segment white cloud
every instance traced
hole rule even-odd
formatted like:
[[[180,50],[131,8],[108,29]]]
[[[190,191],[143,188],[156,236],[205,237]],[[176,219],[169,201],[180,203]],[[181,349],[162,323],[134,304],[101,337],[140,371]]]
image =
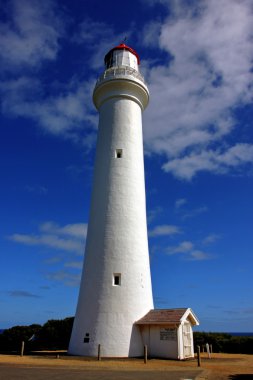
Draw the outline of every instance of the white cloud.
[[[168,160],[163,166],[164,170],[171,173],[179,178],[189,180],[198,172],[202,170],[218,173],[227,173],[246,163],[252,163],[251,150],[253,145],[241,143],[218,147],[236,126],[236,122],[231,111],[234,107],[250,103],[252,99],[253,74],[252,69],[253,50],[252,35],[253,31],[252,14],[252,3],[247,0],[238,1],[234,0],[223,0],[218,2],[214,0],[203,1],[191,3],[191,7],[182,1],[172,2],[162,1],[170,7],[170,16],[160,26],[160,31],[156,24],[159,48],[168,53],[168,61],[150,68],[147,77],[151,94],[151,101],[149,107],[144,114],[145,122],[145,142],[148,150],[167,156]],[[231,155],[235,158],[235,152],[243,147],[246,151],[239,158],[232,160]],[[218,150],[220,160],[214,158]],[[149,46],[153,47],[154,41],[151,40]],[[145,44],[150,42],[147,38]],[[213,148],[215,142],[217,148]]]
[[[178,198],[180,199],[177,199],[175,203],[175,207],[176,209],[180,209],[181,207],[187,203],[187,199],[183,198]]]
[[[82,269],[83,265],[83,261],[73,261],[71,262],[66,262],[64,265],[65,267],[70,268],[78,269]]]
[[[0,56],[4,65],[4,70],[9,70],[14,68],[26,66],[33,67],[40,65],[43,60],[55,60],[59,49],[59,39],[62,33],[61,22],[59,16],[59,11],[55,9],[52,1],[44,0],[43,2],[36,0],[11,0],[4,8],[3,3],[1,10],[7,14],[9,21],[0,23]]]
[[[188,241],[182,241],[178,246],[174,247],[169,247],[167,250],[167,251],[171,256],[171,254],[184,253],[190,252],[193,248],[194,246],[192,242]]]
[[[185,255],[183,256],[185,260],[196,261],[200,261],[207,260],[211,258],[211,257],[212,256],[205,252],[194,248],[194,244],[190,241],[183,241],[176,246],[167,248],[166,253],[169,255],[181,254]]]
[[[81,274],[79,273],[70,273],[64,270],[60,270],[58,271],[49,273],[48,275],[47,273],[47,277],[49,280],[62,282],[64,285],[69,286],[78,286],[80,283]]]
[[[208,208],[206,206],[202,206],[194,209],[192,209],[185,211],[182,215],[182,219],[184,220],[186,219],[195,217],[199,215],[208,211]]]
[[[253,145],[245,143],[238,144],[229,148],[223,152],[220,150],[212,150],[202,151],[199,153],[193,152],[190,154],[183,157],[173,159],[167,163],[163,165],[163,169],[167,172],[172,172],[176,177],[189,180],[198,172],[203,171],[203,170],[221,174],[229,172],[231,168],[235,170],[242,170],[246,164],[253,164]]]
[[[40,298],[40,296],[32,293],[28,291],[20,290],[11,290],[13,291],[9,291],[8,294],[12,297],[16,297],[20,298],[18,297],[27,298]]]
[[[67,235],[83,239],[87,234],[87,224],[83,223],[69,224],[66,225],[61,227],[57,223],[50,221],[42,223],[39,228],[43,232],[51,233],[52,234]]]
[[[18,234],[14,234],[10,236],[9,235],[9,239],[18,243],[21,243],[27,245],[33,245],[46,246],[51,248],[56,249],[67,251],[72,251],[76,252],[81,253],[83,246],[80,242],[65,238],[59,238],[58,236],[54,235],[34,235]]]
[[[85,46],[90,52],[89,56],[88,63],[91,68],[96,70],[104,67],[103,59],[106,53],[115,46],[126,37],[127,35],[130,39],[132,32],[130,27],[128,31],[122,31],[119,33],[115,33],[114,29],[106,23],[98,21],[93,20],[89,18],[85,18],[82,22],[78,27],[76,35],[73,37],[73,41]]]
[[[177,234],[181,233],[181,231],[179,227],[172,225],[158,225],[148,232],[150,237],[164,236],[168,236]]]
[[[159,206],[155,208],[150,210],[147,210],[148,213],[147,218],[148,223],[150,223],[154,220],[161,214],[162,210],[163,209]]]
[[[9,239],[17,243],[34,246],[45,246],[53,249],[65,251],[72,252],[82,255],[84,250],[84,244],[86,236],[87,230],[87,225],[82,223],[74,224],[69,224],[62,227],[53,222],[45,222],[40,226],[41,234],[33,235],[35,234],[22,234],[16,233],[10,236],[9,235]]]
[[[157,56],[143,62],[151,95],[150,104],[144,114],[144,127],[145,149],[147,153],[163,154],[165,159],[163,170],[181,179],[191,180],[198,172],[205,171],[222,174],[246,169],[245,164],[252,164],[252,143],[241,141],[234,143],[225,141],[237,126],[232,112],[234,108],[252,102],[253,75],[252,70],[253,49],[252,36],[253,31],[252,14],[252,2],[248,0],[208,0],[189,2],[181,0],[158,0],[165,6],[164,15],[169,15],[161,21],[155,19],[144,26],[142,42],[145,48],[157,49]],[[0,89],[3,95],[2,110],[5,116],[30,118],[34,120],[40,127],[49,133],[83,143],[88,150],[94,145],[97,116],[90,97],[96,79],[89,73],[86,81],[77,78],[66,81],[65,85],[57,83],[47,84],[47,89],[36,77],[29,77],[28,72],[24,74],[23,67],[31,69],[30,74],[39,69],[44,61],[55,61],[60,48],[60,37],[65,37],[67,33],[62,26],[65,21],[65,28],[68,21],[60,14],[53,1],[12,0],[3,9],[8,21],[0,23],[0,53],[3,71],[14,70],[15,76],[0,83]],[[85,17],[81,24],[76,26],[76,34],[68,39],[68,43],[85,45],[85,60],[88,70],[102,68],[104,54],[125,35],[131,36],[131,31],[122,31],[121,35],[116,34],[112,26]],[[148,5],[154,5],[157,0],[148,0]]]
[[[37,0],[11,0],[4,8],[7,21],[0,23],[0,51],[1,71],[5,74],[0,82],[0,91],[2,96],[1,109],[4,116],[30,118],[34,120],[36,124],[49,133],[69,139],[75,142],[81,142],[88,150],[94,145],[95,137],[95,129],[97,125],[97,116],[92,101],[92,92],[96,79],[90,76],[85,80],[80,80],[78,76],[71,79],[67,79],[65,83],[60,83],[56,80],[50,83],[44,81],[44,75],[38,75],[38,70],[46,68],[42,65],[47,61],[56,61],[62,37],[67,37],[62,24],[67,25],[68,21],[56,6],[54,1],[48,0],[41,2]],[[96,33],[90,28],[90,36]]]
[[[205,206],[204,205],[199,207],[193,208],[185,207],[188,206],[188,200],[185,198],[180,198],[175,201],[175,212],[184,220],[190,218],[192,218],[208,211],[208,208]]]
[[[11,240],[17,243],[31,246],[46,247],[48,252],[56,251],[59,253],[53,253],[50,257],[43,261],[47,268],[45,274],[46,278],[55,281],[59,281],[68,286],[77,286],[80,281],[80,270],[84,262],[75,255],[82,256],[84,252],[85,239],[87,232],[87,224],[83,223],[74,223],[61,226],[53,221],[48,221],[43,223],[39,227],[39,234],[20,234],[16,233],[8,237]],[[52,272],[51,267],[56,267],[62,269]],[[47,271],[50,266],[50,271]]]
[[[211,244],[215,242],[221,238],[221,236],[217,234],[210,234],[203,239],[203,244],[206,245]]]
[[[193,261],[201,261],[210,259],[211,257],[210,255],[202,251],[198,250],[195,250],[191,252],[189,258],[188,256],[188,260]]]
[[[86,82],[80,82],[77,80],[72,80],[64,85],[55,86],[54,90],[55,94],[49,96],[45,96],[43,85],[36,79],[22,76],[17,79],[11,79],[0,83],[0,90],[4,96],[2,103],[2,112],[7,115],[18,117],[25,117],[33,119],[47,132],[77,141],[82,142],[89,148],[91,144],[91,139],[95,132],[95,128],[97,123],[97,115],[95,115],[95,110],[92,104],[91,96],[94,85],[93,78]],[[87,139],[87,132],[91,133]]]

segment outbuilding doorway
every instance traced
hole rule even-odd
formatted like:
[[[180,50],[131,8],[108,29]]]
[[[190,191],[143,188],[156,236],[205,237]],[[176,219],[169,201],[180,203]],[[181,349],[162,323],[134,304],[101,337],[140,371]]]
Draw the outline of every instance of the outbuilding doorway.
[[[193,339],[191,326],[189,322],[187,321],[186,320],[182,327],[183,329],[183,342],[184,356],[185,358],[190,357],[192,357],[192,350],[193,344],[192,339]]]

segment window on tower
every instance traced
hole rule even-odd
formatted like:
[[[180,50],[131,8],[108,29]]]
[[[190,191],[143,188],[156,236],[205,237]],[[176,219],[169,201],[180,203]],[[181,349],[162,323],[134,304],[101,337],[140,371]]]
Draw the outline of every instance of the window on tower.
[[[122,158],[123,152],[123,150],[121,149],[116,149],[115,154],[115,158]]]
[[[89,343],[90,339],[89,335],[91,334],[87,333],[86,332],[83,342],[85,343]]]
[[[116,286],[120,286],[121,284],[121,274],[119,273],[114,273],[113,278],[113,285]]]

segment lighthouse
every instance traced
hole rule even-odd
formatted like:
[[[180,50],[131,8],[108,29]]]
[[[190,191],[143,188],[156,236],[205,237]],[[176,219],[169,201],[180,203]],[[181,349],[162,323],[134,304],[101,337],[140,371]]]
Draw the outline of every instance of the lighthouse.
[[[153,308],[153,303],[147,232],[143,146],[142,113],[148,105],[149,97],[148,89],[139,70],[140,59],[136,51],[124,44],[120,44],[109,51],[104,58],[105,70],[96,83],[93,95],[93,102],[99,113],[99,122],[91,203],[83,270],[77,308],[68,352],[73,355],[96,356],[100,344],[102,357],[127,357],[143,355],[143,341],[140,327],[136,323]]]

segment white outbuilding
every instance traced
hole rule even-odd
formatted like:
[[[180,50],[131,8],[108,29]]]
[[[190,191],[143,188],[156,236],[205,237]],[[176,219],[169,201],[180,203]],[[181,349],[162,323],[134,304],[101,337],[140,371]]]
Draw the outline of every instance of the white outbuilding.
[[[151,310],[142,318],[136,322],[141,331],[143,344],[148,346],[148,353],[150,357],[155,357],[171,359],[180,359],[178,360],[188,359],[194,357],[193,333],[192,326],[200,325],[198,319],[190,308],[178,308],[176,309],[157,309]]]

